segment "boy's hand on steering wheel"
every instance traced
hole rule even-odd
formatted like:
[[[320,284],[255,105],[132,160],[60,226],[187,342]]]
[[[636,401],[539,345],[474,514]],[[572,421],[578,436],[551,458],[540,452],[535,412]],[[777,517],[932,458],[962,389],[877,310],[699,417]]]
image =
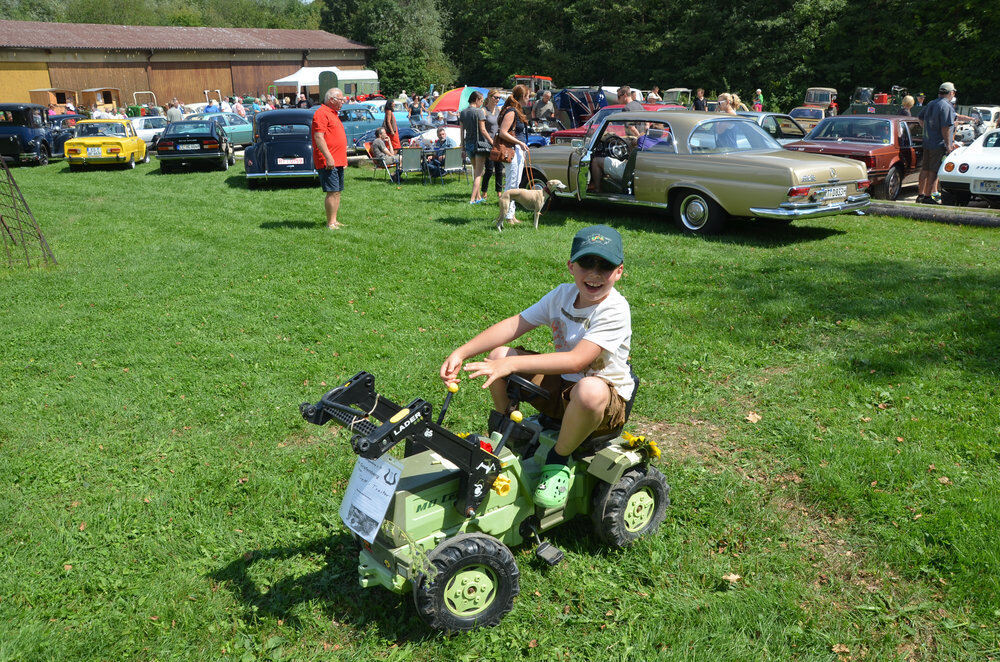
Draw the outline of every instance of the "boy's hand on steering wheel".
[[[514,371],[511,367],[508,357],[498,359],[485,359],[481,361],[470,363],[464,366],[464,370],[471,373],[468,378],[473,379],[482,376],[488,377],[481,388],[488,388],[492,383],[509,375]]]

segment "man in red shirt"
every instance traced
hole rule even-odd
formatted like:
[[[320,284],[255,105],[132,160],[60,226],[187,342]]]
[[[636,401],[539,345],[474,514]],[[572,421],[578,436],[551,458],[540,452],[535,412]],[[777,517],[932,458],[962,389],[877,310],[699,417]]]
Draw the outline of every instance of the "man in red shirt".
[[[327,224],[330,229],[337,229],[342,226],[337,219],[341,193],[344,187],[344,171],[347,164],[347,145],[346,132],[339,118],[339,111],[345,100],[342,90],[335,87],[326,91],[323,104],[316,110],[312,122],[313,162],[319,176],[322,188],[326,193],[325,205],[327,217]]]

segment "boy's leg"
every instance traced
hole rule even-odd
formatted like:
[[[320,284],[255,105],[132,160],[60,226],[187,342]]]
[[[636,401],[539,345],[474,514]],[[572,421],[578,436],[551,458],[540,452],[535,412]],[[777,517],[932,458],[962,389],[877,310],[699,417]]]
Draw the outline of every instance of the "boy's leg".
[[[610,385],[603,380],[595,377],[585,377],[571,389],[569,402],[565,411],[556,445],[549,451],[533,496],[536,505],[546,508],[560,507],[566,503],[573,481],[573,471],[568,467],[569,457],[591,433],[601,425],[612,398]]]
[[[585,377],[576,384],[571,391],[569,403],[564,414],[557,442],[554,449],[557,454],[564,457],[571,455],[580,445],[601,423],[611,399],[611,387],[605,380],[595,377]]]

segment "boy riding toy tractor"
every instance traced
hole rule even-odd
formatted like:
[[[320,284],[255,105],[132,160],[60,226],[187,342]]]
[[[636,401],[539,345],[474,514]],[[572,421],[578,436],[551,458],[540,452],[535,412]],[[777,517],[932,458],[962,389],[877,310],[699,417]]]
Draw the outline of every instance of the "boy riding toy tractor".
[[[432,420],[430,404],[418,398],[404,407],[376,394],[373,375],[361,371],[344,384],[328,392],[316,404],[304,403],[300,408],[306,421],[321,425],[333,420],[353,431],[351,443],[361,463],[385,461],[394,445],[405,441],[401,471],[383,520],[356,511],[354,503],[340,511],[362,546],[359,555],[359,581],[364,588],[378,585],[397,593],[412,592],[419,616],[433,628],[454,632],[496,625],[511,610],[519,589],[519,570],[509,548],[530,541],[538,543],[535,554],[553,566],[562,559],[562,552],[540,538],[540,534],[578,515],[590,515],[597,535],[611,547],[621,548],[657,530],[665,517],[669,488],[662,473],[649,463],[660,454],[655,443],[619,431],[586,440],[574,456],[571,492],[563,506],[548,509],[535,505],[532,498],[546,456],[558,437],[557,422],[540,415],[524,419],[516,407],[527,397],[548,397],[548,393],[517,375],[508,376],[507,394],[515,408],[509,417],[493,410],[489,419],[489,436],[455,434],[440,425],[457,385],[451,385],[437,423]],[[374,483],[393,472],[389,465],[369,470]]]

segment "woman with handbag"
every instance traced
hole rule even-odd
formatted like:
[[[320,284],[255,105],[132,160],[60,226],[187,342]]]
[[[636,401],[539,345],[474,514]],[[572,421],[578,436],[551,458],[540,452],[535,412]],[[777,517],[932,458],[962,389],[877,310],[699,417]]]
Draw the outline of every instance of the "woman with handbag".
[[[486,162],[492,149],[492,140],[488,137],[485,121],[486,116],[483,107],[483,95],[478,91],[473,91],[469,98],[469,104],[460,114],[460,120],[463,131],[463,148],[473,166],[473,186],[470,200],[470,204],[479,204],[485,200],[485,196],[481,194],[481,185]]]
[[[500,97],[499,89],[494,88],[488,91],[484,105],[486,130],[492,148],[498,134],[499,126],[499,111],[497,107]],[[503,191],[504,177],[504,161],[493,161],[487,154],[484,174],[481,186],[481,192],[484,198],[488,191],[490,179],[494,178],[495,191],[498,195]]]
[[[511,95],[505,102],[500,114],[498,135],[490,159],[500,152],[501,159],[507,162],[504,190],[519,189],[528,148],[526,143],[527,137],[527,120],[523,107],[527,100],[528,88],[519,84],[514,87]],[[506,215],[507,222],[515,223],[515,202],[511,200]],[[506,150],[513,150],[512,154]]]

